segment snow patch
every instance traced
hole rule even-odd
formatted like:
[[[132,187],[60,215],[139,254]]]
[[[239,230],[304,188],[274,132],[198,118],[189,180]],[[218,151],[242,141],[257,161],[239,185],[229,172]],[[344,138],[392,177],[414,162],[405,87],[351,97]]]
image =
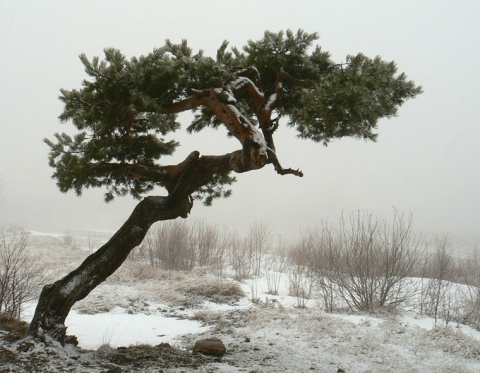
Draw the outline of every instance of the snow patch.
[[[271,111],[271,106],[276,102],[277,98],[277,94],[275,93],[271,95],[270,95],[266,104],[265,105],[265,110],[270,111]]]
[[[267,154],[267,145],[265,140],[262,134],[257,127],[252,124],[246,117],[242,115],[238,109],[233,105],[228,105],[229,109],[233,111],[237,118],[239,122],[243,124],[245,127],[250,129],[252,133],[251,137],[252,141],[259,145],[260,149],[260,154],[265,155]]]
[[[229,86],[233,89],[237,90],[243,88],[244,85],[250,84],[254,89],[256,94],[263,98],[265,96],[264,95],[253,82],[249,78],[245,77],[240,77],[230,83]]]
[[[118,310],[109,313],[92,315],[80,314],[75,311],[71,312],[66,321],[66,325],[70,334],[77,335],[81,348],[92,349],[97,348],[103,344],[108,344],[113,347],[126,346],[143,343],[153,345],[157,345],[163,342],[167,342],[171,343],[177,336],[185,334],[194,333],[198,334],[206,331],[208,327],[203,327],[199,321],[166,317],[161,314],[154,314],[150,315],[142,314],[129,314]]]

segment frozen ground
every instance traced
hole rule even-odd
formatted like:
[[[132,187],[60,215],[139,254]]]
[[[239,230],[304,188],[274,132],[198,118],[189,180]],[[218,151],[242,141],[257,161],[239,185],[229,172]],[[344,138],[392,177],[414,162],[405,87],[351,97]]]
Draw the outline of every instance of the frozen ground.
[[[36,345],[27,352],[19,352],[20,342],[10,342],[0,337],[0,372],[42,371],[47,372],[258,372],[336,372],[342,369],[347,373],[374,372],[436,372],[453,373],[480,372],[480,332],[463,325],[435,326],[435,320],[410,313],[376,315],[344,314],[325,314],[314,300],[309,300],[305,309],[297,308],[298,300],[288,295],[287,279],[281,279],[278,296],[266,294],[267,287],[265,277],[239,283],[246,295],[237,300],[225,299],[223,303],[194,292],[198,284],[215,284],[235,281],[217,277],[205,270],[198,270],[191,273],[174,273],[149,270],[127,261],[118,274],[96,289],[84,300],[78,303],[67,319],[68,332],[77,336],[81,350],[53,346],[43,350]],[[65,270],[76,265],[85,255],[85,249],[65,249],[60,242],[61,237],[50,235],[32,235],[32,248],[44,257],[55,253],[53,263],[58,266],[61,262]],[[220,338],[227,348],[227,354],[220,358],[197,358],[191,352],[195,341],[212,336]],[[156,351],[160,351],[163,342],[175,348],[167,356],[155,354],[143,344],[160,345]],[[34,304],[29,304],[24,313],[25,320],[29,320],[34,309]],[[148,359],[148,364],[136,365],[134,359]],[[178,359],[178,364],[168,363],[168,359]],[[135,346],[128,350],[120,347]]]

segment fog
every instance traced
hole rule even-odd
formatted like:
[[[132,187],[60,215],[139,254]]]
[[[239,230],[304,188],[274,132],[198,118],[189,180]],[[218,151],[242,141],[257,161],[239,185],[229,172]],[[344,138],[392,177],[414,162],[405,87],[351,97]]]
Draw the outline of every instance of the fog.
[[[319,44],[338,62],[345,61],[346,55],[361,52],[371,57],[379,55],[384,59],[397,61],[398,69],[424,88],[424,93],[400,108],[398,118],[380,120],[377,143],[342,139],[325,146],[296,138],[293,131],[284,128],[277,137],[277,153],[284,166],[303,170],[305,177],[279,176],[269,165],[261,170],[238,175],[231,198],[219,201],[208,208],[196,203],[190,217],[243,230],[259,220],[280,234],[287,234],[328,221],[335,223],[342,213],[348,215],[353,211],[366,211],[381,218],[390,218],[394,210],[413,215],[415,231],[442,234],[480,234],[480,94],[479,1],[473,1],[274,1],[140,1],[34,1],[2,0],[0,5],[0,222],[19,224],[30,229],[60,231],[84,229],[114,231],[128,217],[137,202],[129,197],[119,198],[108,204],[103,203],[103,190],[88,190],[79,198],[73,193],[61,194],[51,177],[53,170],[48,165],[48,147],[41,141],[57,132],[73,132],[72,124],[60,124],[58,118],[63,106],[58,98],[60,88],[79,88],[86,75],[77,56],[84,52],[90,57],[103,56],[104,47],[116,47],[129,57],[148,53],[169,39],[176,43],[186,38],[194,50],[202,49],[212,56],[225,38],[240,48],[249,39],[260,39],[265,30],[275,31],[300,28],[320,34]],[[239,149],[239,145],[221,130],[192,135],[180,131],[174,135],[182,145],[170,162],[176,162],[195,149],[206,155]],[[166,193],[160,189],[154,193],[160,195]]]

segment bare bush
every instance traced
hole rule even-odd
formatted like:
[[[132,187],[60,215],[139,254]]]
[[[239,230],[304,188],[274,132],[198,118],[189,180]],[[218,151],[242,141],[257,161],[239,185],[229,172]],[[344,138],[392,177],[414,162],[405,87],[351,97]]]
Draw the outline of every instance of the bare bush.
[[[154,225],[147,235],[144,245],[139,249],[143,255],[148,255],[149,262],[154,266],[169,270],[191,270],[195,264],[195,248],[190,245],[190,236],[191,228],[184,222],[176,221],[163,223]]]
[[[475,247],[472,254],[469,258],[462,263],[463,271],[465,277],[466,289],[462,298],[463,310],[462,321],[470,324],[480,330],[480,255],[477,247]]]
[[[77,238],[69,231],[64,234],[62,239],[62,243],[64,246],[73,250],[75,250],[79,249],[79,244],[78,246]]]
[[[231,233],[228,241],[229,255],[229,262],[234,272],[234,278],[239,281],[246,279],[251,277],[252,273],[252,262],[251,251],[248,250],[248,244],[247,240],[239,237],[238,233],[234,232],[236,233]]]
[[[447,280],[451,275],[455,265],[453,256],[449,248],[448,240],[445,236],[444,238],[435,240],[435,248],[433,252],[428,254],[424,262],[424,268],[422,277],[421,298],[421,313],[434,317],[436,323],[440,317],[444,319],[447,324],[450,320],[450,312],[453,304],[451,295],[454,291],[453,286],[456,284]]]
[[[473,286],[469,285],[466,290],[463,294],[462,301],[463,308],[462,309],[463,312],[461,318],[461,322],[471,325],[478,330],[480,330],[480,288],[477,286]]]
[[[291,257],[294,263],[301,263],[311,269],[312,282],[315,286],[316,293],[324,309],[328,312],[332,312],[336,309],[341,308],[341,289],[337,282],[332,281],[332,277],[342,268],[341,263],[341,246],[335,242],[336,237],[332,228],[324,224],[320,230],[308,230],[302,234],[299,241],[295,247],[294,253]]]
[[[95,250],[99,243],[99,241],[95,234],[89,233],[87,237],[87,242],[88,250],[91,254]]]
[[[191,270],[195,267],[207,267],[211,268],[220,274],[226,268],[228,239],[226,234],[221,235],[217,227],[208,225],[203,222],[197,222],[192,225],[179,221],[175,221],[156,225],[152,227],[142,243],[137,250],[137,256],[152,266],[170,270]]]
[[[352,214],[348,223],[342,217],[339,229],[335,230],[325,225],[320,231],[308,232],[302,236],[295,248],[293,259],[296,263],[307,265],[313,270],[320,293],[326,309],[332,311],[335,306],[335,293],[352,310],[373,310],[379,308],[394,308],[413,297],[415,290],[411,281],[406,281],[414,272],[419,264],[420,255],[422,250],[421,241],[411,235],[412,218],[405,220],[404,216],[395,212],[392,224],[388,225],[386,220],[377,220],[366,214]]]
[[[251,295],[251,299],[249,299],[253,302],[251,303],[258,304],[260,303],[260,298],[258,295],[258,286],[257,282],[252,280],[253,281],[249,281],[249,286]]]
[[[282,273],[277,271],[268,271],[266,274],[267,289],[266,293],[269,294],[274,295],[278,295],[279,292],[280,282],[282,278]]]
[[[270,248],[271,233],[267,226],[261,223],[255,223],[249,230],[248,234],[242,238],[235,232],[230,234],[228,242],[230,264],[235,273],[235,279],[240,280],[261,275],[265,264],[265,259]]]
[[[136,250],[137,256],[152,266],[170,270],[191,270],[195,267],[204,267],[212,269],[220,276],[230,264],[235,273],[234,277],[238,280],[260,275],[264,267],[267,254],[270,248],[270,232],[265,225],[258,223],[252,226],[247,236],[242,238],[235,232],[226,231],[220,232],[217,226],[212,226],[200,221],[190,225],[185,222],[176,221],[159,224],[152,227],[141,245]]]
[[[281,281],[284,277],[284,274],[288,273],[290,266],[290,260],[288,256],[289,251],[289,247],[283,243],[279,240],[274,250],[270,248],[270,252],[265,256],[264,265],[267,287],[267,294],[278,295]]]
[[[223,272],[226,265],[226,256],[228,241],[225,234],[221,236],[219,229],[215,226],[208,225],[204,222],[198,222],[193,225],[190,237],[190,244],[194,249],[196,260],[196,265],[200,267],[209,267],[214,269],[219,275]]]
[[[21,315],[22,308],[25,302],[29,301],[35,298],[45,276],[43,269],[37,263],[27,252],[28,235],[27,231],[14,229],[10,232],[0,231],[0,315],[13,320],[18,320]]]
[[[247,243],[249,252],[252,262],[252,274],[255,276],[260,276],[264,265],[264,261],[267,254],[270,249],[271,237],[271,232],[269,228],[263,223],[258,222],[250,227],[248,236],[247,237]]]
[[[159,263],[156,257],[157,246],[156,229],[155,227],[152,227],[147,234],[144,239],[141,245],[139,245],[136,249],[138,252],[138,257],[145,260],[149,264],[153,267],[159,266]]]
[[[414,288],[409,286],[409,282],[405,281],[414,271],[418,265],[421,251],[420,241],[412,237],[411,232],[412,221],[411,217],[405,222],[404,218],[395,213],[391,228],[385,220],[375,220],[370,216],[358,214],[352,215],[349,226],[342,221],[340,233],[341,240],[344,244],[342,252],[343,269],[337,273],[335,278],[348,295],[344,298],[350,307],[361,310],[371,310],[376,308],[395,307],[412,297],[414,293]]]
[[[289,279],[290,288],[289,289],[289,295],[296,297],[297,301],[297,308],[306,308],[306,304],[307,300],[311,298],[313,286],[313,282],[309,272],[308,268],[300,265],[295,265],[291,267],[288,275]]]
[[[480,261],[476,250],[466,260],[454,253],[446,237],[436,239],[434,248],[424,259],[420,291],[420,312],[434,318],[436,324],[441,320],[446,324],[453,322],[463,322],[478,327],[480,323]]]

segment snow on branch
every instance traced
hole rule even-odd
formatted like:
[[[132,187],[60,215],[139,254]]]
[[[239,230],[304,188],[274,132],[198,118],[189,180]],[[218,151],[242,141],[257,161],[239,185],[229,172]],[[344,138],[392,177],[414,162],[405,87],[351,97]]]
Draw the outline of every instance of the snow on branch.
[[[244,127],[251,131],[250,139],[256,144],[257,144],[260,150],[259,151],[261,155],[267,155],[267,144],[262,133],[257,128],[257,127],[250,122],[247,117],[240,113],[240,112],[235,106],[230,104],[228,107],[236,117],[239,123],[243,124]]]

